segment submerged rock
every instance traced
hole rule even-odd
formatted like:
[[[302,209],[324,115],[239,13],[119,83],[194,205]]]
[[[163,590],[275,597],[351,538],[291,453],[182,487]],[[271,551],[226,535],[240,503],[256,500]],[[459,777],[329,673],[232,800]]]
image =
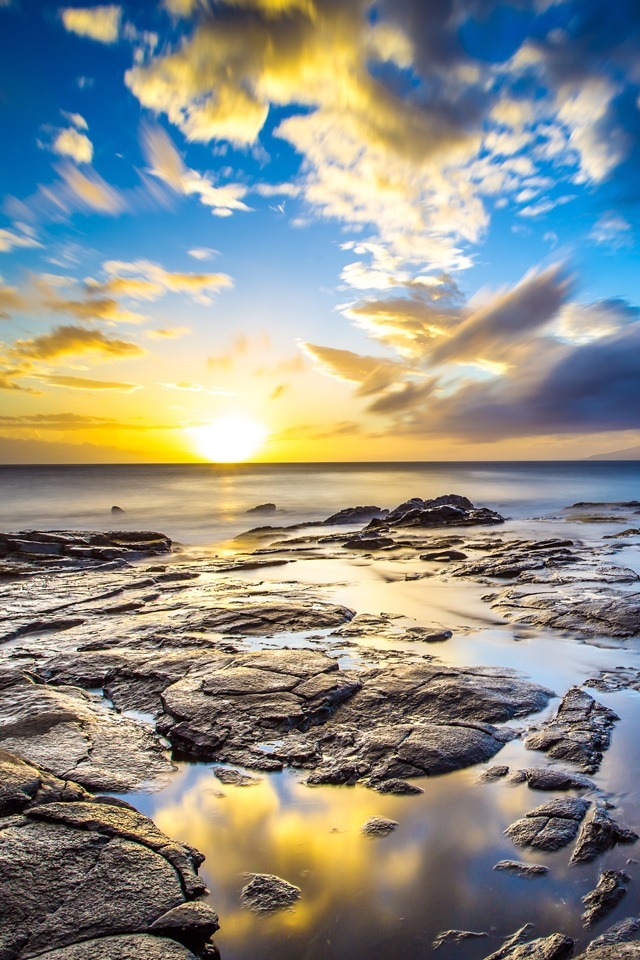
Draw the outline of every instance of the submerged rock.
[[[525,817],[511,824],[504,832],[517,846],[529,846],[546,851],[555,851],[567,845],[578,833],[580,822],[584,817],[590,802],[580,798],[563,798],[548,802],[527,813]]]
[[[246,510],[245,513],[250,514],[270,514],[276,512],[277,507],[275,503],[269,502],[265,502],[267,503],[260,504]]]
[[[533,864],[512,860],[506,859],[500,861],[494,865],[493,870],[497,871],[506,872],[524,878],[531,878],[548,874],[549,867],[539,864]]]
[[[602,853],[620,843],[625,844],[630,844],[638,841],[638,834],[634,831],[615,822],[603,808],[597,806],[592,818],[582,826],[571,861],[572,864],[590,862]]]
[[[631,879],[626,872],[615,870],[606,870],[601,873],[596,887],[581,899],[587,908],[582,915],[583,923],[587,926],[591,926],[616,907],[626,893],[626,885]]]
[[[274,875],[266,874],[252,874],[249,883],[241,890],[241,897],[244,905],[255,912],[268,912],[291,907],[301,896],[300,888]]]
[[[397,821],[377,816],[375,816],[368,819],[361,827],[361,832],[365,835],[371,837],[382,837],[386,836],[395,830],[398,825]]]
[[[383,794],[406,795],[416,795],[424,793],[423,789],[402,779],[391,779],[378,783],[374,781],[367,784],[372,787],[378,792]]]
[[[261,778],[248,774],[236,769],[218,766],[213,768],[214,776],[222,783],[226,785],[234,785],[244,787],[257,785],[261,782]]]
[[[434,951],[446,944],[458,944],[463,943],[468,940],[473,940],[487,938],[488,934],[485,932],[478,932],[463,930],[449,930],[438,933],[432,944],[432,948]]]

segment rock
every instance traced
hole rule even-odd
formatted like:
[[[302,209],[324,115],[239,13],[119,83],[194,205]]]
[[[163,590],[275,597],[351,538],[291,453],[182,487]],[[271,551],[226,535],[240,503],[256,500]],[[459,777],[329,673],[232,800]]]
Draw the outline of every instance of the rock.
[[[368,522],[374,519],[380,519],[385,518],[390,511],[376,506],[357,506],[341,510],[324,520],[324,525],[342,525]]]
[[[301,896],[300,888],[274,875],[266,874],[252,874],[250,881],[241,891],[241,897],[244,905],[255,912],[268,912],[291,907]]]
[[[614,924],[591,942],[582,957],[586,958],[596,954],[599,949],[638,940],[638,936],[640,933],[640,918],[634,917],[628,917]],[[638,949],[637,956],[640,956],[640,943],[635,944]]]
[[[362,535],[357,537],[351,538],[343,543],[343,548],[354,550],[373,550],[382,549],[394,545],[393,539],[386,537],[375,537]]]
[[[22,572],[38,572],[43,566],[58,572],[67,568],[91,566],[114,560],[122,561],[169,552],[172,546],[171,540],[163,534],[147,531],[80,532],[76,531],[22,531],[15,534],[0,533],[0,553],[8,565],[23,564]]]
[[[494,865],[493,870],[507,872],[525,878],[532,878],[537,876],[546,875],[549,871],[549,867],[539,864],[533,864],[512,860],[505,859],[500,861]]]
[[[383,794],[406,795],[415,795],[424,793],[423,789],[415,785],[401,779],[390,779],[379,783],[371,781],[368,785],[372,787],[378,792]]]
[[[38,954],[39,960],[195,960],[194,954],[173,940],[147,934],[125,934],[84,941],[70,946]]]
[[[612,945],[603,945],[592,950],[591,947],[583,954],[582,954],[574,960],[640,960],[640,942],[617,943]]]
[[[627,638],[637,636],[640,619],[640,593],[603,587],[585,589],[579,587],[570,590],[529,593],[516,589],[503,591],[493,608],[505,616],[519,623],[541,627],[551,627],[555,629],[572,631],[587,635]]]
[[[610,743],[612,727],[619,718],[613,711],[599,703],[587,693],[578,687],[572,687],[563,699],[554,718],[543,726],[540,730],[529,735],[525,741],[527,749],[544,751],[553,758],[573,762],[587,772],[595,772],[599,768],[603,751],[607,749]]]
[[[429,500],[414,498],[399,505],[386,516],[385,522],[391,526],[400,527],[430,527],[447,525],[462,526],[503,523],[505,519],[495,512],[485,508],[476,508],[467,498],[456,495],[445,495]]]
[[[432,950],[437,950],[445,944],[451,943],[454,944],[459,944],[469,940],[488,938],[487,932],[478,932],[462,930],[448,930],[443,932],[438,933],[432,944]]]
[[[15,755],[5,750],[0,750],[0,818],[21,812],[29,806],[52,802],[88,799],[89,795],[80,785],[56,777],[23,760]]]
[[[504,943],[500,948],[484,960],[563,960],[572,953],[574,942],[571,938],[556,933],[550,936],[529,941],[526,939],[531,928],[532,924],[526,924]]]
[[[124,514],[125,510],[117,505],[113,505],[111,508],[111,514]]]
[[[360,832],[364,833],[365,837],[385,837],[392,833],[398,825],[398,820],[389,820],[385,817],[370,817],[360,828]]]
[[[276,512],[276,504],[269,502],[257,505],[245,511],[248,514],[270,514]]]
[[[486,770],[477,778],[477,782],[493,782],[505,776],[509,773],[509,767],[505,765],[496,765],[490,767]]]
[[[434,561],[445,562],[458,561],[467,559],[467,555],[461,551],[453,549],[446,549],[448,550],[434,551],[420,555],[419,559],[425,561]]]
[[[22,680],[0,690],[0,747],[10,751],[62,779],[71,779],[90,789],[123,792],[135,789],[156,789],[164,783],[174,767],[166,758],[159,740],[146,726],[103,709],[94,698],[76,687],[52,687]]]
[[[595,784],[587,778],[580,775],[566,773],[557,769],[547,768],[525,768],[514,773],[510,778],[510,782],[526,782],[530,789],[545,791],[558,791],[574,789],[596,789]]]
[[[633,843],[638,839],[638,835],[634,831],[620,825],[614,821],[604,809],[597,807],[594,812],[592,819],[582,826],[570,863],[574,864],[592,861],[602,853],[620,843],[627,844]]]
[[[77,783],[58,781],[36,767],[2,753],[0,791],[5,797],[15,782],[23,780],[27,802],[21,813],[0,819],[0,899],[4,921],[0,929],[0,955],[5,960],[45,956],[53,960],[132,960],[189,959],[193,955],[174,941],[188,942],[199,955],[218,922],[211,908],[194,900],[206,891],[196,871],[203,859],[197,852],[167,837],[146,817],[124,802],[105,798],[91,800]],[[171,938],[147,936],[151,928]]]
[[[600,875],[596,888],[583,897],[582,901],[587,908],[582,915],[583,924],[590,927],[617,906],[626,892],[626,885],[631,879],[626,872],[614,870],[605,870]]]
[[[197,629],[202,630],[216,631],[226,635],[240,634],[249,635],[271,635],[283,632],[299,632],[309,630],[336,627],[351,620],[355,612],[343,606],[326,603],[318,603],[313,606],[289,603],[269,603],[260,604],[245,604],[241,606],[212,607],[205,616],[198,619]]]
[[[589,806],[589,802],[580,798],[563,798],[548,802],[527,813],[525,817],[511,824],[504,832],[517,846],[529,846],[546,851],[555,851],[567,845],[578,833],[580,822],[584,817]]]
[[[261,778],[248,774],[236,769],[218,766],[213,768],[214,776],[222,783],[226,785],[234,785],[243,787],[256,785],[261,782]]]

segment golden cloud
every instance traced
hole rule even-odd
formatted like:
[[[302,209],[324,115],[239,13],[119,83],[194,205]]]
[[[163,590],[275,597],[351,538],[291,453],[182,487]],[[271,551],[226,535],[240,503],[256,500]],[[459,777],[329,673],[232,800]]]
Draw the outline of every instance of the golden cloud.
[[[52,150],[59,155],[69,157],[78,163],[91,163],[93,156],[93,145],[91,141],[87,136],[76,129],[72,128],[60,130],[53,141]]]
[[[113,43],[118,39],[122,12],[122,7],[115,5],[103,5],[89,8],[65,8],[60,10],[60,16],[66,30],[82,37],[86,37],[107,44]]]
[[[62,356],[96,354],[109,358],[139,356],[145,354],[143,348],[134,343],[109,337],[98,329],[79,327],[71,325],[56,326],[51,332],[28,339],[15,341],[11,349],[14,356],[31,360],[51,360]]]
[[[43,374],[38,376],[38,380],[52,386],[57,387],[86,391],[114,391],[127,393],[136,391],[143,388],[140,384],[128,382],[110,381],[106,381],[80,377],[59,375],[47,375]]]

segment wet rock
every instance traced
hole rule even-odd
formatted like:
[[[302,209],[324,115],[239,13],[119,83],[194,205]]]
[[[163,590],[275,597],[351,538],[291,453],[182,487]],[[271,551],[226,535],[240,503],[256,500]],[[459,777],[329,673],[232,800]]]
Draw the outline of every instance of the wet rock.
[[[522,590],[514,589],[504,591],[492,608],[516,622],[541,627],[551,627],[555,629],[574,631],[580,634],[623,638],[637,636],[640,619],[640,593],[636,592],[615,590],[607,587],[583,589],[578,587],[572,590],[527,593]]]
[[[628,917],[614,924],[591,942],[582,957],[587,958],[594,956],[600,956],[599,950],[632,941],[637,941],[640,934],[640,918],[634,917]],[[637,951],[635,955],[640,956],[640,943],[636,943]],[[613,960],[614,952],[605,954]],[[624,951],[614,956],[625,956]],[[605,960],[604,954],[601,960]]]
[[[453,549],[448,549],[446,550],[434,551],[420,555],[420,560],[427,561],[434,561],[445,562],[458,561],[467,559],[467,555],[461,551]]]
[[[276,504],[271,502],[267,502],[262,504],[257,505],[245,511],[248,514],[270,514],[276,512]]]
[[[560,791],[574,789],[595,789],[595,784],[587,778],[580,775],[567,773],[560,770],[549,768],[527,768],[514,772],[509,779],[511,783],[526,782],[530,789],[545,791]]]
[[[438,933],[432,944],[432,948],[434,951],[446,944],[458,944],[463,943],[468,940],[473,940],[487,938],[488,934],[485,932],[478,932],[462,930],[448,930],[443,932]]]
[[[390,779],[379,783],[371,782],[368,785],[374,788],[377,792],[385,794],[404,795],[415,795],[424,793],[423,789],[415,785],[401,779]]]
[[[332,515],[324,521],[324,525],[336,525],[361,523],[365,523],[375,519],[385,518],[389,514],[388,510],[380,507],[368,505],[370,506],[358,506],[349,508],[345,508]]]
[[[615,908],[626,893],[626,885],[631,879],[626,872],[614,870],[605,870],[600,875],[596,888],[583,897],[582,901],[587,908],[582,915],[583,923],[587,926],[591,926]]]
[[[266,874],[252,874],[249,883],[241,890],[241,897],[244,905],[255,912],[268,912],[291,907],[301,896],[300,888],[274,875]]]
[[[632,844],[638,839],[638,834],[634,831],[615,822],[603,808],[597,807],[594,812],[593,817],[582,826],[570,863],[574,864],[592,861],[598,856],[618,844]]]
[[[555,851],[567,845],[578,833],[580,822],[584,817],[589,806],[589,802],[580,798],[563,798],[551,801],[536,808],[525,815],[525,817],[511,824],[504,832],[517,846],[529,846],[546,851]]]
[[[494,765],[483,772],[478,778],[477,782],[493,782],[506,776],[509,772],[509,767],[505,765]]]
[[[214,776],[222,783],[226,785],[242,786],[243,787],[256,785],[261,782],[261,778],[248,774],[236,769],[218,766],[213,768]]]
[[[368,819],[361,827],[361,832],[366,836],[375,838],[387,836],[397,828],[399,822],[382,817],[375,816]]]
[[[318,603],[311,605],[268,602],[270,603],[212,608],[204,617],[198,619],[197,626],[198,630],[211,630],[227,635],[239,634],[250,635],[270,635],[282,632],[295,632],[336,627],[352,619],[355,612],[346,607],[327,603]]]
[[[70,946],[38,954],[39,960],[195,960],[194,955],[187,949],[175,941],[163,937],[146,934],[125,934],[84,941]]]
[[[631,536],[640,536],[640,528],[628,528],[624,530],[613,534],[603,536],[603,539],[614,539],[625,538]]]
[[[487,508],[476,508],[466,497],[450,494],[427,500],[413,498],[401,504],[389,513],[385,519],[386,524],[396,527],[430,527],[447,525],[462,526],[503,523],[505,518]]]
[[[591,947],[583,954],[582,954],[574,960],[640,960],[640,942],[634,942],[618,943],[611,945],[604,945],[591,949]]]
[[[527,879],[547,874],[549,871],[549,867],[539,864],[534,864],[506,859],[500,861],[494,865],[493,870],[505,872]]]
[[[540,730],[529,735],[525,741],[525,746],[532,750],[541,750],[555,759],[570,761],[589,773],[597,771],[601,763],[603,751],[609,747],[613,725],[619,718],[613,711],[601,704],[579,687],[572,687],[563,699],[554,718],[543,726]]]
[[[75,687],[54,687],[23,681],[18,681],[0,690],[0,747],[13,753],[62,779],[72,779],[89,789],[123,792],[135,789],[156,789],[163,784],[173,768],[165,757],[159,740],[146,726],[100,708],[95,698]]]
[[[45,955],[53,960],[97,960],[107,955],[115,960],[133,958],[187,960],[192,954],[176,945],[174,940],[188,941],[199,954],[215,927],[211,907],[189,902],[206,891],[196,872],[203,858],[193,850],[168,838],[146,817],[121,801],[88,799],[79,784],[58,782],[44,771],[3,755],[0,783],[6,795],[6,785],[21,779],[29,792],[22,813],[0,819],[0,899],[4,921],[0,929],[0,956],[7,960]],[[152,928],[172,939],[146,937]]]
[[[349,539],[343,543],[343,548],[354,550],[374,550],[386,548],[394,545],[393,539],[386,537],[376,537],[363,535]]]
[[[19,757],[5,750],[0,750],[0,818],[21,812],[28,807],[44,803],[88,799],[90,795],[79,785],[67,780],[60,779],[23,760]]]
[[[574,944],[572,939],[561,934],[553,934],[547,937],[528,941],[529,934],[532,928],[533,924],[526,924],[513,935],[504,941],[501,947],[484,960],[563,960],[571,954]]]

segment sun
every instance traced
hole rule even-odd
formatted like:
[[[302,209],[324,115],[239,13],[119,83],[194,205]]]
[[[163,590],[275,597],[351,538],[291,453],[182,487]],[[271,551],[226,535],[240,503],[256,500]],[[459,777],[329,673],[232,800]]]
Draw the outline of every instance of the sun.
[[[267,429],[260,423],[243,415],[229,415],[202,426],[193,428],[189,431],[199,453],[212,462],[227,463],[236,463],[246,461],[262,446],[267,438]]]

